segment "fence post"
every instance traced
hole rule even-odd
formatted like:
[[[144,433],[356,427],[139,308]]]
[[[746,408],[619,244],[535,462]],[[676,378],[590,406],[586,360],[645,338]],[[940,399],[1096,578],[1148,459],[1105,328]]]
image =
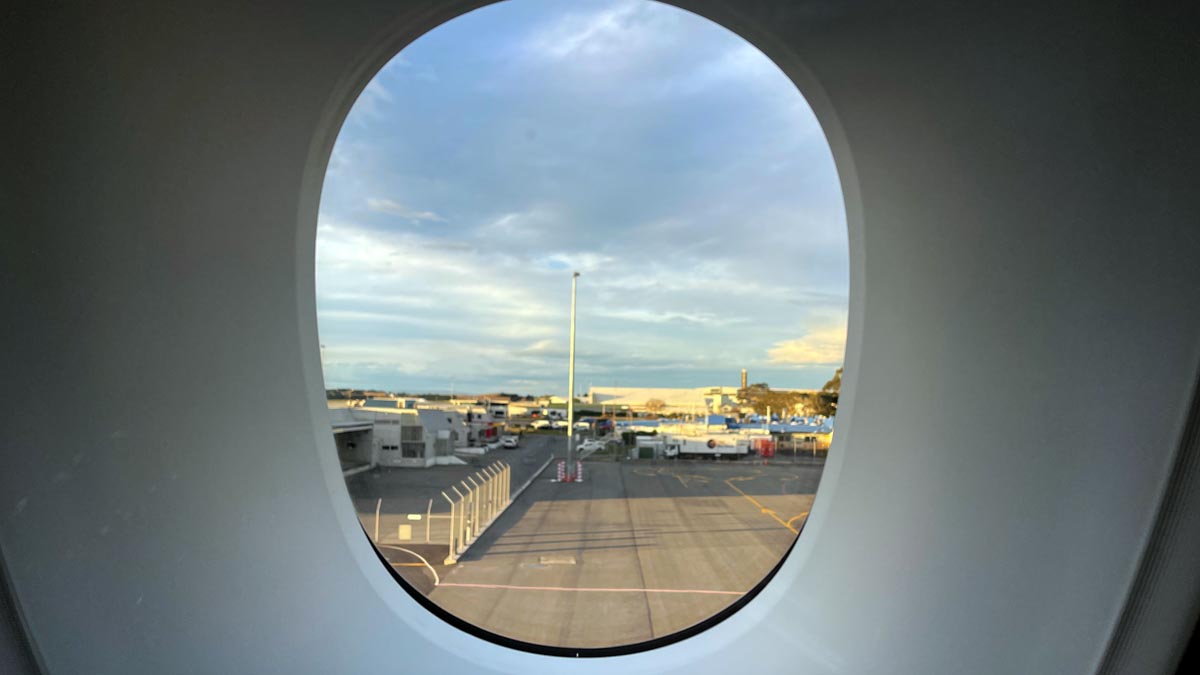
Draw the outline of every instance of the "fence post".
[[[499,510],[498,496],[499,492],[498,487],[498,481],[499,471],[494,464],[488,467],[489,481],[489,496],[491,516],[489,520],[494,520],[498,514]]]
[[[475,477],[479,483],[478,491],[480,500],[479,509],[479,530],[483,529],[487,522],[487,510],[486,487],[486,482],[481,473],[477,471]]]
[[[480,471],[482,483],[483,503],[483,523],[490,523],[493,513],[491,475],[487,466]]]
[[[507,504],[511,503],[511,467],[506,464],[505,469],[504,488],[503,486],[505,503]]]
[[[496,474],[497,488],[496,492],[498,509],[502,511],[505,505],[504,498],[504,489],[505,467],[504,463],[499,463],[496,467]]]
[[[426,542],[427,544],[430,543],[431,529],[431,520],[432,498],[430,498],[427,505],[426,524],[427,533]]]
[[[494,493],[495,495],[493,475],[490,467],[484,469],[484,474],[486,478],[486,499],[488,515],[486,520],[490,523],[494,518],[495,514]]]
[[[466,491],[466,499],[464,516],[470,516],[464,522],[464,533],[463,544],[472,538],[473,533],[477,528],[477,524],[475,509],[476,502],[474,493],[466,481],[459,481]]]
[[[445,562],[449,563],[455,561],[454,538],[454,516],[455,510],[454,505],[454,501],[448,497],[444,491],[440,493],[451,505],[448,538],[448,555]]]
[[[486,482],[483,477],[480,471],[477,471],[474,476],[475,482],[479,483],[476,489],[479,496],[478,519],[479,525],[476,530],[482,530],[487,522]]]
[[[465,537],[463,536],[466,530],[466,507],[467,503],[463,494],[458,491],[457,487],[451,485],[451,488],[459,498],[458,508],[459,522],[457,529],[454,530],[455,544],[455,555],[457,555]],[[452,518],[452,527],[454,527],[454,523]]]
[[[498,466],[494,468],[495,477],[493,478],[494,484],[494,496],[496,505],[497,517],[504,508],[500,499],[502,478],[502,469]]]
[[[376,545],[379,541],[380,517],[382,498],[377,499],[377,506],[375,516],[374,538],[373,540]]]
[[[481,528],[482,518],[480,499],[481,496],[479,486],[473,476],[468,476],[467,479],[471,484],[473,488],[472,495],[472,499],[473,517],[472,521],[473,527],[473,535],[477,536]],[[477,477],[478,473],[474,475]]]
[[[502,463],[497,466],[497,504],[502,511],[505,505],[504,492],[506,466]]]

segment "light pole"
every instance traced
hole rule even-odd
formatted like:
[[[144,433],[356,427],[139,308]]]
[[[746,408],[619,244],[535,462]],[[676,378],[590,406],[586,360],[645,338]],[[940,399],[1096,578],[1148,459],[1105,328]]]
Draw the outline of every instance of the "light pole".
[[[574,402],[575,338],[576,314],[576,294],[577,280],[581,273],[575,271],[572,276],[569,347],[568,391],[567,404],[567,437],[566,479],[573,482],[575,478],[574,453],[574,418],[573,414]]]

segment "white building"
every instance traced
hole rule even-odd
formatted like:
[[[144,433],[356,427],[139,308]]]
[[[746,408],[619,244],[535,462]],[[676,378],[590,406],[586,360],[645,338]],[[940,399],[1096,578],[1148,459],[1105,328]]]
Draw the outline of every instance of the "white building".
[[[331,424],[338,456],[344,474],[349,475],[374,467],[377,463],[377,452],[374,445],[374,422],[373,417],[356,412],[357,407],[340,405],[329,405],[329,412]]]
[[[663,407],[657,412],[670,413],[690,413],[695,414],[732,412],[737,410],[738,403],[737,398],[738,388],[722,386],[691,388],[615,387],[593,387],[588,390],[586,401],[592,404],[601,404],[622,410],[626,407],[635,412],[646,411],[657,405],[647,406],[653,401],[662,401]]]
[[[539,410],[542,406],[533,401],[524,401],[520,402],[510,402],[507,407],[508,417],[520,417],[529,416],[531,412]]]
[[[420,407],[417,411],[420,422],[427,437],[432,440],[433,450],[435,457],[452,455],[455,450],[469,447],[470,429],[460,411],[431,407]]]
[[[434,438],[427,434],[415,401],[400,399],[368,399],[355,413],[371,419],[374,423],[373,442],[376,463],[381,466],[408,467],[427,467],[435,464]]]
[[[417,399],[398,399],[384,398],[361,401],[352,406],[334,406],[329,409],[331,425],[343,471],[347,475],[376,466],[421,468],[435,465],[437,457],[448,456],[472,446],[482,445],[500,436],[499,424],[488,414],[486,406],[453,405],[446,403],[430,403]]]

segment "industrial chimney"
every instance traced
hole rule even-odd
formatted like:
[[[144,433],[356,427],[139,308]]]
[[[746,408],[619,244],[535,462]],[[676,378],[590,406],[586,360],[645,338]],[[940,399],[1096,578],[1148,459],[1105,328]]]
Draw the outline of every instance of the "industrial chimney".
[[[742,368],[741,373],[741,389],[746,389],[748,385],[747,376],[747,370]]]

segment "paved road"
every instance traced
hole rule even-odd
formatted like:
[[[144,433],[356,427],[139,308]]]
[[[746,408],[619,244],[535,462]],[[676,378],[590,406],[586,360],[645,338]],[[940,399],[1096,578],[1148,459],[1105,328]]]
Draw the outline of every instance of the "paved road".
[[[439,568],[440,586],[423,588],[433,600],[455,614],[491,631],[526,641],[565,647],[596,647],[639,642],[674,632],[713,615],[756,585],[789,548],[807,516],[822,468],[818,465],[682,462],[653,464],[636,462],[586,462],[583,484],[553,483],[553,466],[532,485],[455,566]]]

